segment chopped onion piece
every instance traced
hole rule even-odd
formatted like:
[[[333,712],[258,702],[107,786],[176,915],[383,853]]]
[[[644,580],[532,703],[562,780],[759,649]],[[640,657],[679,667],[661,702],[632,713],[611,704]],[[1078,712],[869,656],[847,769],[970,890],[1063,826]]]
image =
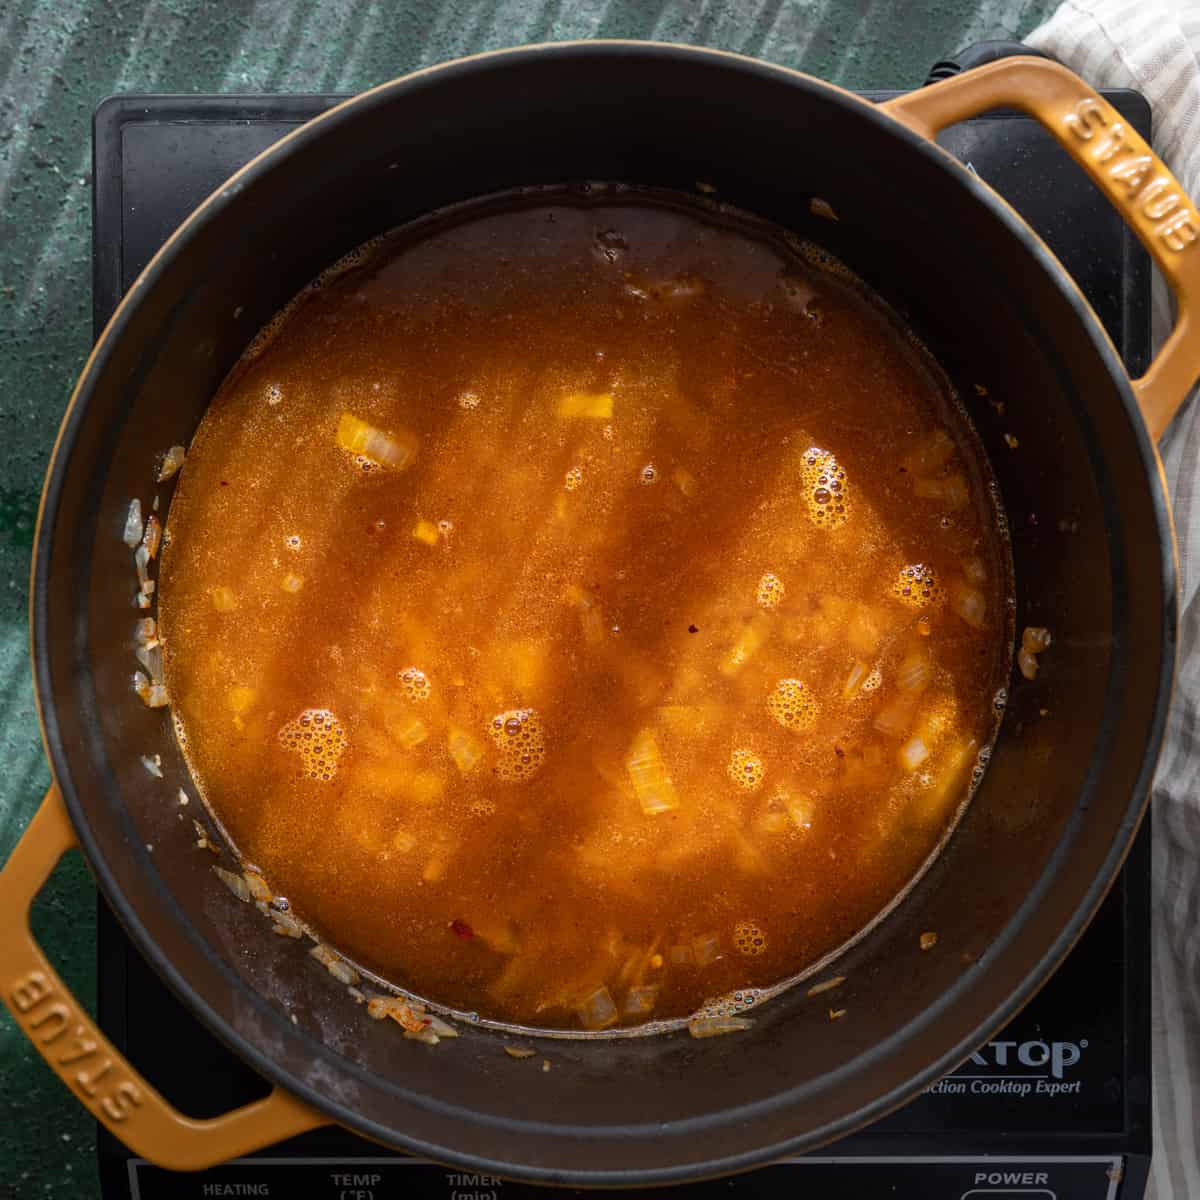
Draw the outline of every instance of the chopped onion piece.
[[[569,585],[565,592],[565,599],[579,611],[582,630],[586,641],[595,646],[605,640],[605,623],[602,608],[597,598],[590,593],[576,585]]]
[[[700,1039],[748,1030],[752,1027],[753,1023],[751,1019],[729,1016],[709,1016],[694,1018],[688,1023],[689,1034],[694,1038]]]
[[[418,453],[419,441],[415,434],[408,431],[402,431],[393,436],[378,429],[348,412],[343,412],[339,419],[337,431],[337,442],[343,449],[376,465],[395,471],[402,471],[411,465]]]
[[[156,642],[152,648],[141,645],[136,646],[134,653],[138,661],[148,673],[152,680],[160,680],[163,675],[162,652],[160,644]]]
[[[917,736],[910,739],[899,751],[899,759],[903,767],[910,772],[917,770],[930,756],[930,751],[921,737]]]
[[[303,935],[303,929],[295,918],[285,913],[275,912],[271,914],[273,922],[272,929],[275,934],[299,940]]]
[[[953,730],[958,711],[956,702],[950,697],[935,697],[934,702],[917,727],[916,733],[932,748]]]
[[[169,702],[169,697],[165,686],[160,683],[149,681],[142,672],[138,671],[133,674],[133,690],[147,707],[154,708],[165,707]]]
[[[953,743],[942,752],[932,785],[923,789],[915,795],[910,813],[918,824],[930,826],[943,820],[947,809],[956,799],[961,800],[966,792],[966,777],[970,768],[976,763],[979,747],[975,739],[969,737]]]
[[[141,544],[146,548],[148,560],[154,560],[162,543],[162,527],[159,518],[152,513],[146,520],[143,539]]]
[[[903,460],[903,465],[906,471],[916,476],[924,476],[931,475],[941,468],[955,453],[956,447],[953,440],[944,429],[938,428],[920,442]]]
[[[340,982],[347,986],[352,986],[358,983],[361,978],[359,972],[343,961],[339,960],[327,964],[327,969],[332,976]]]
[[[1022,641],[1017,657],[1018,665],[1025,679],[1033,680],[1036,676],[1040,665],[1037,656],[1051,645],[1052,639],[1050,631],[1044,627],[1026,627],[1022,635]]]
[[[156,481],[164,482],[170,479],[180,470],[184,463],[186,451],[182,445],[174,445],[164,454],[156,473]]]
[[[123,540],[130,549],[137,547],[142,540],[144,528],[140,501],[137,497],[130,501],[123,532]]]
[[[143,618],[138,621],[135,630],[135,639],[137,644],[142,647],[151,648],[158,645],[157,624],[154,618]]]
[[[202,849],[208,849],[214,854],[219,854],[220,850],[208,837],[207,831],[200,821],[193,819],[193,826],[197,836],[196,847]]]
[[[245,878],[240,874],[226,870],[218,866],[213,866],[213,870],[218,877],[233,894],[237,898],[243,902],[249,902],[251,898],[251,893]]]
[[[483,755],[483,748],[479,741],[466,731],[456,726],[452,726],[449,731],[447,741],[449,753],[456,766],[462,775],[468,775],[476,768]]]
[[[148,566],[150,559],[149,551],[144,541],[137,548],[135,552],[135,564],[140,588],[143,592],[148,594],[154,590],[148,572]],[[152,585],[147,588],[147,584]]]
[[[870,666],[862,660],[856,658],[842,686],[841,694],[844,699],[852,699],[859,693],[870,672]]]
[[[721,675],[732,676],[738,673],[749,659],[761,648],[766,636],[766,623],[768,619],[765,613],[759,613],[745,624],[739,637],[719,665]]]
[[[657,985],[643,985],[629,988],[622,1010],[625,1015],[643,1015],[652,1011],[655,1006],[659,989]]]
[[[793,794],[789,788],[780,785],[773,793],[769,803],[781,807],[796,828],[803,832],[810,829],[816,805],[810,796],[803,794]]]
[[[672,781],[662,761],[655,736],[651,730],[646,729],[637,734],[626,760],[625,765],[636,796],[645,815],[654,815],[678,808],[680,802]]]
[[[534,1048],[521,1047],[505,1044],[503,1047],[505,1053],[513,1059],[522,1060],[537,1056],[537,1052]]]
[[[211,596],[214,607],[218,612],[233,612],[238,606],[237,596],[229,586],[221,585],[212,589]]]
[[[810,987],[807,991],[806,996],[813,997],[833,989],[845,982],[846,976],[834,976]]]
[[[759,816],[755,827],[758,832],[769,834],[778,834],[787,830],[791,823],[788,815],[784,812],[769,808]]]
[[[412,535],[414,539],[426,545],[433,546],[437,544],[440,536],[438,526],[432,522],[424,519],[419,519],[413,528]]]
[[[141,762],[147,773],[156,778],[161,779],[164,777],[161,765],[161,757],[156,754],[152,758],[147,756],[141,756]]]
[[[968,560],[963,564],[965,577],[971,584],[980,585],[986,582],[987,576],[986,566],[981,558],[976,557]]]
[[[935,479],[925,479],[917,478],[914,482],[914,494],[919,498],[938,501],[946,511],[954,512],[963,508],[969,503],[970,495],[966,480],[963,475],[956,473],[943,478]]]
[[[601,985],[585,998],[578,1006],[576,1010],[582,1025],[589,1030],[600,1030],[615,1024],[618,1019],[618,1012],[607,988]]]
[[[368,1015],[374,1019],[379,1020],[389,1017],[402,1026],[407,1033],[418,1033],[427,1027],[428,1020],[423,1006],[395,997],[376,996],[369,999],[367,1006]]]
[[[932,666],[927,656],[922,651],[912,651],[902,659],[897,669],[896,684],[903,691],[916,691],[924,689],[929,683],[932,673]]]
[[[151,599],[149,594],[140,590],[136,596],[136,604],[139,609],[146,610],[151,607]]]
[[[1025,627],[1022,636],[1022,648],[1033,654],[1037,654],[1048,648],[1052,642],[1052,635],[1046,627]]]
[[[393,729],[396,742],[404,749],[413,749],[427,740],[429,733],[425,723],[415,716],[406,715]]]
[[[447,1038],[456,1038],[460,1035],[454,1027],[444,1020],[432,1013],[427,1013],[425,1019],[430,1029],[440,1037]]]
[[[933,931],[928,931],[920,933],[919,943],[921,951],[928,951],[935,947],[938,941],[938,934]]]
[[[274,896],[262,875],[253,871],[245,871],[244,875],[252,897],[258,902],[269,903]]]
[[[963,585],[955,589],[952,606],[957,615],[969,625],[976,629],[984,628],[986,613],[986,603],[983,593],[975,587]]]
[[[439,1044],[440,1038],[426,1022],[421,1029],[415,1030],[406,1030],[403,1036],[408,1040],[415,1040],[428,1045],[434,1046]]]
[[[319,942],[309,949],[309,954],[324,966],[328,967],[333,963],[338,961],[336,954],[328,947]]]
[[[559,418],[568,418],[611,419],[614,407],[614,396],[610,393],[570,393],[561,397],[559,405]]]

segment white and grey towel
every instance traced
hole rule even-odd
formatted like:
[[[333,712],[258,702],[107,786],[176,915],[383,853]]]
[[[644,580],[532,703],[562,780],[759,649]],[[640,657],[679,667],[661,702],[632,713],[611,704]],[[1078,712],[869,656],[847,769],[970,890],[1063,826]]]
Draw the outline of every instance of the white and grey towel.
[[[1181,624],[1177,678],[1166,742],[1153,790],[1153,990],[1154,1154],[1149,1195],[1156,1200],[1200,1200],[1200,405],[1192,400],[1165,436],[1161,449],[1171,494],[1179,547]],[[1200,0],[1066,0],[1054,15],[1026,39],[1028,44],[1053,55],[1096,87],[1131,87],[1145,94],[1153,109],[1153,145],[1194,199],[1200,199]],[[1165,289],[1156,279],[1153,326],[1157,345],[1169,331],[1172,311]]]

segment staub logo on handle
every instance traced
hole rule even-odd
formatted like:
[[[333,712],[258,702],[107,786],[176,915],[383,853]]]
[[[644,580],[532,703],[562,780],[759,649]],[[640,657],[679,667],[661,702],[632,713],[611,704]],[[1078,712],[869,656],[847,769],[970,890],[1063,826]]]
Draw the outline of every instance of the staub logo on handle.
[[[1151,222],[1154,235],[1166,250],[1178,253],[1195,244],[1200,237],[1200,216],[1146,148],[1139,135],[1119,120],[1110,120],[1111,110],[1096,98],[1084,98],[1064,119],[1064,125],[1080,143],[1095,143],[1089,148],[1092,161],[1104,169],[1104,174],[1125,192],[1124,198],[1136,212]]]
[[[63,1073],[90,1106],[109,1121],[118,1124],[126,1121],[143,1102],[142,1089],[116,1069],[113,1061],[90,1034],[88,1024],[70,996],[56,990],[44,971],[33,970],[18,978],[7,990],[10,1007],[31,1041],[47,1049],[46,1056],[55,1066],[78,1068]]]

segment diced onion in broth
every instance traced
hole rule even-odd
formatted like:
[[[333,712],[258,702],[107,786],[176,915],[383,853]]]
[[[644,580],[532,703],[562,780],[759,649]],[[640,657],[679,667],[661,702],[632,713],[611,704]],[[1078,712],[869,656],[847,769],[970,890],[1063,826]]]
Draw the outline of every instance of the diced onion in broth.
[[[401,471],[410,466],[416,457],[419,445],[416,435],[408,431],[401,431],[394,435],[390,435],[362,420],[351,413],[344,411],[340,416],[337,429],[337,444],[351,454],[390,470]]]

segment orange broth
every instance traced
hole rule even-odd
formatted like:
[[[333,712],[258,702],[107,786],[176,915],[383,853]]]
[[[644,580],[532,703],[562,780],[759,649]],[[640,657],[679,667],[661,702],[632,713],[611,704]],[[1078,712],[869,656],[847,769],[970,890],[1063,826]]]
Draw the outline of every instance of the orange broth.
[[[989,471],[975,435],[937,368],[882,304],[834,262],[771,227],[660,193],[609,190],[480,203],[396,232],[357,253],[307,291],[258,339],[224,383],[195,436],[170,513],[159,590],[166,682],[193,779],[243,855],[314,932],[364,969],[441,1007],[527,1027],[593,1030],[687,1017],[708,998],[775,986],[802,973],[867,926],[904,889],[949,832],[994,737],[1011,636],[1009,553]]]

